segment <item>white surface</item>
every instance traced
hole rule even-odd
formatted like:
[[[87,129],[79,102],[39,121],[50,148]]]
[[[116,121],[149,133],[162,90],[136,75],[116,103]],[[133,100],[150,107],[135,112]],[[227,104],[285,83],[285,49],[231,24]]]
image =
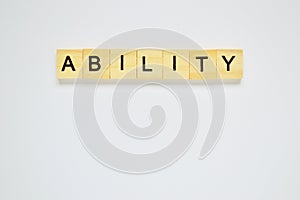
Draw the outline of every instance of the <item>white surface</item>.
[[[78,1],[56,0],[44,2],[40,1],[12,1],[0,1],[0,45],[1,74],[0,85],[1,93],[0,106],[0,199],[10,200],[15,199],[33,200],[48,199],[129,199],[133,200],[148,199],[193,199],[265,200],[300,200],[300,131],[299,114],[300,110],[299,75],[300,70],[298,57],[300,42],[299,1],[187,1],[162,1],[154,0],[145,2],[139,1]],[[226,84],[226,122],[222,137],[212,154],[206,160],[197,160],[203,139],[201,134],[186,155],[171,167],[157,173],[139,176],[122,174],[109,169],[96,162],[84,149],[76,133],[73,120],[72,103],[73,85],[59,85],[55,76],[55,49],[63,48],[95,47],[112,36],[125,31],[146,27],[154,27],[174,30],[193,39],[205,48],[244,48],[244,78],[240,84]],[[210,99],[202,86],[194,85],[200,105],[209,105]],[[210,107],[202,106],[203,115],[211,116]],[[210,120],[205,120],[202,127],[204,131]],[[107,85],[105,89],[108,94],[112,86]],[[111,123],[111,129],[116,128]]]

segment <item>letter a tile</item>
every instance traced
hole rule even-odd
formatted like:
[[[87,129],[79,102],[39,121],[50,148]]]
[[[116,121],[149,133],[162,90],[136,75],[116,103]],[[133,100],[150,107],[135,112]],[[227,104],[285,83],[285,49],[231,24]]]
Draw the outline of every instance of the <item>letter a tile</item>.
[[[57,78],[60,79],[71,79],[82,78],[82,50],[80,49],[58,49],[56,53],[56,68]]]

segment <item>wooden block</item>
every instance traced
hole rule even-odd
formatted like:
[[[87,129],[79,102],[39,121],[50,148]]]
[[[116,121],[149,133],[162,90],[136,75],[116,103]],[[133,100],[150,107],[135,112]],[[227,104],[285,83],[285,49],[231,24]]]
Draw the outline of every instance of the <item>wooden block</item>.
[[[216,61],[217,51],[215,50],[190,50],[190,80],[194,80],[215,79],[217,71],[216,66]]]
[[[228,50],[224,49],[225,50],[217,50],[217,67],[220,78],[225,79],[241,79],[243,75],[243,50],[239,50],[229,49]]]
[[[167,50],[163,51],[163,79],[181,79],[179,78],[185,79],[189,79],[189,50]]]
[[[145,49],[141,50],[137,50],[137,78],[140,79],[162,79],[162,68],[163,63],[162,54],[162,50],[148,49]]]
[[[97,79],[99,78],[104,79],[108,79],[110,78],[109,65],[109,49],[83,49],[83,78],[90,79]]]
[[[56,66],[57,78],[60,79],[71,79],[82,78],[82,50],[80,49],[58,49],[56,53]]]
[[[110,52],[110,73],[111,79],[119,79],[123,78],[130,79],[135,79],[137,78],[136,74],[136,52],[135,50],[123,49],[111,49]]]

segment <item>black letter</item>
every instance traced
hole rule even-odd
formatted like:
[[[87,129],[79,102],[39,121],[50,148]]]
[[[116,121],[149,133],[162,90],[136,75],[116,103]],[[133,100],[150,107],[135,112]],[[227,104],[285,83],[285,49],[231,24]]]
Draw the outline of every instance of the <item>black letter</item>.
[[[176,56],[173,56],[173,71],[176,71]]]
[[[145,67],[146,61],[146,57],[144,56],[142,56],[143,67],[143,71],[152,71],[152,69],[146,69]]]
[[[204,65],[204,61],[203,63],[204,59],[208,59],[208,57],[206,56],[200,56],[198,57],[197,55],[196,59],[200,59],[200,71],[203,72]]]
[[[228,62],[225,56],[222,56],[223,60],[226,62],[227,66],[227,71],[230,71],[230,65],[233,60],[235,57],[236,56],[232,56],[230,60]]]
[[[124,65],[123,67],[124,64],[123,63],[124,55],[121,55],[121,70],[124,70]]]
[[[100,62],[100,58],[97,56],[89,56],[89,71],[99,71],[101,67],[100,63],[98,62]],[[97,65],[97,68],[92,68],[93,63],[94,64]],[[97,60],[93,62],[92,59],[96,59]]]
[[[72,69],[72,71],[76,71],[71,59],[70,56],[66,56],[66,58],[61,71],[65,71],[66,66],[67,67],[71,67]],[[69,61],[69,64],[66,63]]]

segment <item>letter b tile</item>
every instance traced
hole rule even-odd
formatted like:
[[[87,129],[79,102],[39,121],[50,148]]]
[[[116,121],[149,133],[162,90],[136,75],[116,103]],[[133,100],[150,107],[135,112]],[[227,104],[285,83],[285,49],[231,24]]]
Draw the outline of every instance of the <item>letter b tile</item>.
[[[99,78],[104,79],[109,79],[110,77],[109,64],[109,49],[83,49],[83,78],[90,79],[95,79]]]

